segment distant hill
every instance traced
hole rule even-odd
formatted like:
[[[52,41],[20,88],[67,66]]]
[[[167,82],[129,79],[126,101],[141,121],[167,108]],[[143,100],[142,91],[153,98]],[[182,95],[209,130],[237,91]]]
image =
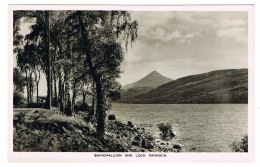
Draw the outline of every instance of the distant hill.
[[[195,75],[185,77],[169,82],[147,92],[138,95],[129,99],[122,100],[121,102],[130,103],[174,103],[236,103],[248,103],[248,69],[230,69],[228,70],[221,70]]]
[[[169,78],[162,75],[158,72],[156,71],[154,71],[150,73],[141,79],[133,83],[132,83],[124,86],[121,88],[125,90],[133,88],[138,88],[143,87],[152,89],[157,87],[161,85],[169,82],[173,80]]]
[[[133,83],[126,85],[122,87],[121,96],[121,100],[119,101],[131,101],[133,97],[137,96],[143,93],[145,93],[159,86],[169,82],[173,80],[169,78],[162,75],[158,72],[157,71],[153,71],[141,79]]]

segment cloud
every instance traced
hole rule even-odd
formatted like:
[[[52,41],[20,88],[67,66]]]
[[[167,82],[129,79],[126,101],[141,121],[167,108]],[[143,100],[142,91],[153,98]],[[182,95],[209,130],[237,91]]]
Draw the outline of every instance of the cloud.
[[[223,38],[225,40],[235,40],[237,42],[243,42],[247,43],[247,36],[246,32],[247,34],[246,28],[242,27],[231,27],[229,28],[221,29],[216,32],[216,34],[219,38]]]
[[[177,42],[183,43],[186,42],[190,43],[191,42],[190,39],[194,38],[200,35],[201,33],[201,31],[195,31],[197,32],[192,32],[185,35]]]
[[[173,13],[171,12],[130,12],[131,13],[131,17],[133,20],[137,20],[142,24],[146,24],[144,25],[149,27],[151,26],[164,25],[173,17]]]
[[[233,19],[235,20],[228,19],[224,19],[224,20],[220,22],[220,25],[222,28],[235,27],[245,26],[246,25],[246,21],[242,19]]]
[[[163,28],[159,27],[154,31],[152,31],[150,32],[152,36],[152,38],[163,41],[172,41],[170,40],[181,38],[181,32],[177,30],[173,30],[172,32],[166,32]]]

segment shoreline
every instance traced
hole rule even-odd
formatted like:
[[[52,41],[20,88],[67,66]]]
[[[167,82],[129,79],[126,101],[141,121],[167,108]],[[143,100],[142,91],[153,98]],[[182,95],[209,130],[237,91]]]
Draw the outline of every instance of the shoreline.
[[[55,110],[35,109],[14,109],[13,116],[13,150],[16,152],[90,152],[182,152],[182,145],[177,143],[168,145],[166,144],[160,145],[141,125],[129,124],[125,124],[117,120],[106,120],[106,128],[104,140],[101,140],[96,137],[95,130],[95,121],[93,120],[86,121],[87,114],[82,112],[71,117],[68,117]]]

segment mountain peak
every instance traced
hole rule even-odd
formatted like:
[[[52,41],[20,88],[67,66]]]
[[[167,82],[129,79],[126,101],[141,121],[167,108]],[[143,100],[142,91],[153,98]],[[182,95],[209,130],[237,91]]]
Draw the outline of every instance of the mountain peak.
[[[162,75],[157,71],[155,70],[150,73],[151,74],[158,74]],[[148,73],[148,75],[149,75],[149,74]]]
[[[155,70],[153,71],[141,79],[131,84],[130,84],[123,86],[123,89],[126,89],[138,87],[147,87],[152,88],[152,89],[157,87],[168,82],[172,81],[173,80],[162,75],[158,72]]]

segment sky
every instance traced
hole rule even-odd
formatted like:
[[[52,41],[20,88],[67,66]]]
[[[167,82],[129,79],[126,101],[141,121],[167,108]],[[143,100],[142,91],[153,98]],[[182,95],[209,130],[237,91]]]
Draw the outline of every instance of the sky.
[[[121,69],[123,72],[118,80],[123,85],[129,84],[138,80],[155,70],[167,77],[174,79],[190,75],[203,73],[215,70],[224,69],[248,68],[248,25],[247,12],[203,11],[177,11],[165,12],[155,11],[151,12],[147,11],[139,11],[137,12],[130,12],[132,20],[137,20],[139,24],[138,33],[138,38],[128,50],[125,54]],[[46,95],[46,81],[43,75],[41,77],[39,95]],[[30,32],[28,28],[28,24],[23,24],[20,32],[24,35]]]
[[[248,25],[247,12],[226,12],[222,11],[218,12],[206,11],[192,11],[158,12],[160,11],[146,12],[131,12],[132,20],[137,20],[139,23],[138,39],[128,51],[125,56],[125,59],[122,65],[123,72],[119,81],[124,85],[138,80],[154,70],[165,76],[175,79],[186,76],[196,74],[222,69],[227,69],[248,68],[248,47]]]

